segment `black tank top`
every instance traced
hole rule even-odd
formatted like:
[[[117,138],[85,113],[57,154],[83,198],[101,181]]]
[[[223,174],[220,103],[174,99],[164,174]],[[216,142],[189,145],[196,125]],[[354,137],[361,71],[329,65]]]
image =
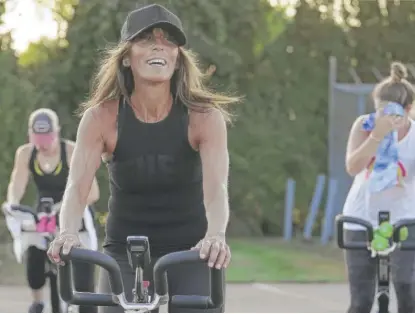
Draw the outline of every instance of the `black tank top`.
[[[69,172],[69,167],[67,157],[66,145],[65,141],[60,141],[60,161],[53,171],[47,173],[43,172],[36,157],[38,152],[36,148],[33,149],[29,164],[29,168],[31,172],[38,191],[38,199],[35,208],[38,209],[39,202],[42,197],[49,197],[54,199],[54,203],[59,203],[63,197]],[[79,231],[86,231],[85,221],[82,218],[82,224]],[[91,204],[88,208],[94,221],[94,210]],[[59,215],[57,215],[57,224],[59,227]]]
[[[109,213],[106,228],[106,240],[104,244],[105,249],[125,252],[125,243],[128,235],[143,235],[149,237],[151,254],[157,256],[178,250],[188,249],[197,243],[206,233],[207,223],[203,199],[202,169],[199,153],[193,150],[188,139],[188,113],[186,108],[180,104],[174,103],[166,119],[156,123],[145,123],[137,120],[131,107],[124,102],[120,100],[118,115],[118,137],[112,160],[107,164],[109,173],[110,186]]]
[[[38,152],[36,148],[33,149],[31,155],[29,164],[29,168],[31,172],[36,186],[38,191],[38,199],[44,197],[48,197],[53,198],[55,204],[61,201],[64,193],[68,175],[69,171],[69,168],[67,160],[66,145],[64,141],[61,141],[60,146],[60,160],[58,164],[53,171],[46,173],[42,170],[37,159]]]

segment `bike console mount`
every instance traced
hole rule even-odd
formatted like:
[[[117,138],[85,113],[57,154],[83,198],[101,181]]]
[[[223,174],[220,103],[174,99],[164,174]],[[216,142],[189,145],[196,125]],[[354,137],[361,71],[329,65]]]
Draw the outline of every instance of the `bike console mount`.
[[[128,258],[130,266],[134,269],[140,268],[144,269],[145,267],[149,266],[151,260],[150,257],[150,250],[148,238],[144,236],[128,236],[127,239],[127,250]]]
[[[54,204],[54,202],[53,198],[46,197],[42,197],[39,201],[38,208],[38,212],[43,212],[47,214],[49,214],[52,212],[52,208]]]
[[[148,267],[151,261],[150,254],[150,248],[148,238],[144,236],[128,236],[127,239],[127,252],[129,263],[131,267],[135,272],[135,282],[133,292],[133,302],[139,303],[145,303],[151,301],[148,293],[148,285],[145,285],[143,274],[144,269]]]

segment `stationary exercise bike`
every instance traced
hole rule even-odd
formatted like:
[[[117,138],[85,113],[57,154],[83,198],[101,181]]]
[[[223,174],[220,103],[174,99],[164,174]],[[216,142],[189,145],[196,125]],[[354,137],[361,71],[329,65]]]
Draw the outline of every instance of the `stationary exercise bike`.
[[[2,209],[4,214],[12,217],[21,223],[21,232],[27,234],[39,235],[44,238],[45,248],[48,248],[50,244],[54,239],[57,231],[54,223],[49,226],[51,227],[41,226],[42,222],[46,222],[44,219],[50,218],[56,221],[59,208],[54,203],[52,198],[41,198],[39,202],[37,210],[35,210],[30,206],[18,204],[4,205]],[[56,265],[47,258],[45,258],[45,276],[49,279],[51,311],[55,313],[77,312],[78,308],[75,306],[70,306],[59,297],[58,289],[57,276],[58,270]]]
[[[174,252],[166,255],[157,260],[153,268],[154,278],[154,293],[152,297],[148,292],[148,282],[143,281],[143,270],[150,265],[150,246],[147,236],[128,236],[127,241],[127,253],[130,266],[135,270],[135,282],[133,290],[133,299],[131,303],[126,300],[120,268],[115,259],[101,252],[78,248],[72,248],[67,256],[61,253],[61,259],[65,262],[65,266],[59,266],[59,281],[61,298],[69,304],[101,306],[121,306],[125,312],[139,312],[143,313],[150,312],[169,302],[176,307],[190,309],[194,312],[207,309],[212,310],[222,308],[224,301],[223,270],[210,268],[210,296],[190,295],[168,295],[167,271],[171,266],[182,264],[202,263],[207,264],[207,260],[200,260],[199,251],[194,250]],[[108,272],[112,294],[78,292],[74,290],[71,266],[72,261],[88,262],[102,267]]]
[[[376,258],[377,270],[377,292],[376,297],[378,305],[378,313],[389,313],[390,293],[390,254],[397,248],[404,250],[415,250],[415,243],[408,243],[406,240],[401,242],[400,237],[401,229],[415,225],[415,219],[404,219],[400,220],[393,225],[393,234],[389,244],[391,245],[383,251],[374,251],[371,246],[371,243],[374,238],[374,232],[372,224],[365,220],[350,216],[338,215],[336,219],[338,248],[352,250],[368,250],[372,253],[372,257]],[[367,233],[367,237],[366,241],[360,242],[345,243],[344,238],[344,223],[356,224],[365,228]],[[380,211],[378,217],[379,225],[390,220],[390,212],[386,211]]]

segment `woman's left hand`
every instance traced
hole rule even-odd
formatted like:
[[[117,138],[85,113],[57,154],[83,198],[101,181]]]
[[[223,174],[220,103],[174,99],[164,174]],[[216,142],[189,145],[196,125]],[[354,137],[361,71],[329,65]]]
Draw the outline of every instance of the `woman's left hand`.
[[[218,235],[214,236],[206,236],[204,239],[200,240],[196,246],[191,249],[200,249],[200,259],[208,259],[208,267],[214,267],[218,269],[225,268],[229,265],[231,257],[230,247],[226,243],[225,236]]]

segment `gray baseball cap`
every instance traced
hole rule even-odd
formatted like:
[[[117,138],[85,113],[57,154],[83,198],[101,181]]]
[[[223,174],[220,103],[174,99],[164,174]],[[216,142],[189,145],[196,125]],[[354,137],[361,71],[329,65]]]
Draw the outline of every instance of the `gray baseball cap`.
[[[33,119],[32,126],[31,124],[33,134],[46,134],[50,133],[54,131],[54,124],[52,119],[47,113],[43,112],[39,112]]]
[[[121,30],[121,41],[130,41],[143,32],[152,28],[159,27],[166,30],[177,42],[179,46],[184,46],[186,43],[186,36],[181,21],[177,16],[161,5],[153,4],[135,10],[129,13]]]

